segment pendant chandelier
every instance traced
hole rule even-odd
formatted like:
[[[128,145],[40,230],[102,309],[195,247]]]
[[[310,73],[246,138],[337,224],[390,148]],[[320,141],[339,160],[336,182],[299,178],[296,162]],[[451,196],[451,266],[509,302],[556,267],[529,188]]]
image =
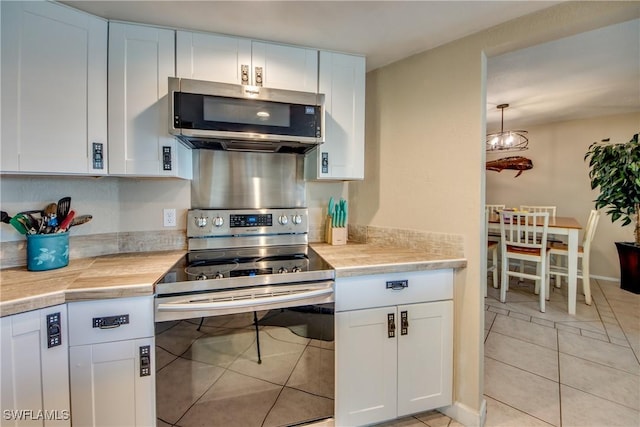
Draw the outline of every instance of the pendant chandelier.
[[[487,135],[486,146],[486,152],[492,152],[522,151],[528,149],[528,142],[527,131],[521,130],[504,130],[504,109],[510,106],[508,104],[501,104],[496,107],[501,110],[501,127],[500,132],[492,133]]]

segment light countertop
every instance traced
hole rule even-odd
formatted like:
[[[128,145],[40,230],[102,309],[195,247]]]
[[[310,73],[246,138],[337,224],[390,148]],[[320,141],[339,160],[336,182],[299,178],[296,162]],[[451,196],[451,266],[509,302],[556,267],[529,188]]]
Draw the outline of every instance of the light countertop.
[[[328,263],[336,270],[335,278],[389,273],[454,268],[466,268],[466,259],[444,254],[435,254],[416,249],[354,243],[333,246],[326,243],[315,243],[310,246]]]
[[[54,270],[34,272],[28,271],[26,267],[19,267],[0,270],[0,315],[4,316],[46,307],[71,301],[150,295],[154,294],[154,283],[184,255],[185,251],[166,251],[118,254],[71,260],[68,266]]]
[[[71,260],[68,266],[55,270],[36,272],[28,271],[25,266],[0,270],[0,316],[10,315],[73,301],[152,295],[155,282],[183,256],[186,251],[167,251],[118,254]],[[439,254],[431,254],[421,250],[353,243],[340,246],[334,246],[324,243],[313,243],[312,248],[336,270],[336,278],[364,275],[449,268],[466,268],[466,259]]]

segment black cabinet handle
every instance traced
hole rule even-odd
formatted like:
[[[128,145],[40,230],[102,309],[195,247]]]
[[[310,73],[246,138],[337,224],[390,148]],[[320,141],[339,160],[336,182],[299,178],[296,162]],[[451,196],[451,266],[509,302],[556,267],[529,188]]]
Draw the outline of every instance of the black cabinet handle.
[[[408,287],[408,280],[398,280],[396,281],[387,281],[386,284],[386,289],[397,290],[403,290],[403,289]]]
[[[401,314],[401,335],[407,335],[408,333],[409,322],[408,321],[408,313],[407,311],[403,311],[399,314]]]
[[[390,313],[389,312],[387,321],[388,325],[388,338],[394,338],[395,336],[395,328],[396,330],[395,321],[395,315],[394,313]]]

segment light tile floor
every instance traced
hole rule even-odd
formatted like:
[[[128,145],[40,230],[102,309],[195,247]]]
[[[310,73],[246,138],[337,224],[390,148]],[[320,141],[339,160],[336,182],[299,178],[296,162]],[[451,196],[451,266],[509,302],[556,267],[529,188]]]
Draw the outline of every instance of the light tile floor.
[[[199,331],[199,319],[156,324],[156,398],[157,426],[204,427],[265,427],[289,425],[326,418],[333,414],[334,402],[334,347],[332,341],[324,341],[298,336],[287,327],[260,325],[261,364],[257,363],[256,333],[253,324],[253,313],[207,318]],[[260,322],[265,322],[267,312],[259,312]]]
[[[531,282],[512,283],[504,304],[499,301],[499,291],[489,285],[485,306],[485,398],[487,402],[486,427],[556,426],[561,427],[640,427],[640,296],[620,289],[618,283],[592,279],[592,306],[584,305],[584,296],[578,295],[576,316],[567,315],[565,286],[552,289],[545,313],[540,313]],[[303,407],[321,411],[333,406],[332,383],[317,379],[309,380],[299,373],[307,370],[307,366],[321,366],[333,358],[333,347],[319,341],[297,337],[284,328],[265,326],[261,335],[263,358],[274,358],[283,369],[260,370],[264,366],[255,364],[255,334],[246,315],[220,325],[212,317],[205,322],[204,332],[197,332],[193,322],[180,322],[157,334],[158,388],[172,390],[185,381],[191,382],[191,392],[184,395],[158,395],[158,426],[214,426],[212,419],[206,416],[212,412],[222,415],[222,425],[229,427],[256,425],[273,426],[282,425],[283,414],[290,415],[301,409],[287,404],[292,395],[310,399]],[[457,427],[462,425],[437,411],[431,411],[380,425],[378,427]],[[224,397],[248,391],[254,393],[241,407],[232,406]],[[332,418],[311,425],[315,427],[335,427]],[[226,333],[230,327],[238,331],[230,338]],[[293,416],[301,420],[310,415],[301,413]],[[273,404],[280,396],[281,404]]]

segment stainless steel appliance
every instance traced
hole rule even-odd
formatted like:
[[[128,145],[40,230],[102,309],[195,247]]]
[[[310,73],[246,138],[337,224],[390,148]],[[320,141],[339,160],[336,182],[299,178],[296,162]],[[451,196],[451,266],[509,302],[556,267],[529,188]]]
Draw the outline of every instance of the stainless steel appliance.
[[[334,271],[308,245],[309,222],[302,169],[303,155],[295,154],[194,150],[194,178],[192,182],[192,206],[187,215],[188,252],[156,285],[155,309],[156,331],[156,405],[158,419],[169,425],[223,427],[232,426],[295,425],[333,416],[334,372],[333,331]]]
[[[187,231],[189,252],[156,284],[156,322],[162,321],[211,316],[286,307],[333,302],[334,271],[308,245],[308,221],[307,210],[303,208],[287,209],[189,210]]]
[[[282,90],[246,85],[237,85],[169,77],[170,132],[190,147],[224,150],[293,153],[304,153],[324,141],[324,94]]]
[[[308,246],[308,214],[306,208],[270,209],[193,209],[188,212],[188,252],[156,285],[155,311],[156,331],[156,399],[157,417],[163,423],[188,427],[206,424],[210,427],[280,425],[297,425],[334,417],[334,374],[333,328],[334,270]]]

